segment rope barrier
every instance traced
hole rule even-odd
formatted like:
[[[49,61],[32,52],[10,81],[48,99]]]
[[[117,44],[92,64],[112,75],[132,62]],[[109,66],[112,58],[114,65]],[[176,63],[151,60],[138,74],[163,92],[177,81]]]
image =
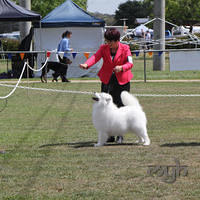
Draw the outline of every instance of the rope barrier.
[[[51,89],[45,88],[35,88],[23,86],[18,86],[18,88],[33,90],[43,91],[50,92],[55,92],[66,93],[81,94],[86,94],[93,95],[94,93],[95,92],[80,91],[64,90]],[[0,86],[9,87],[15,87],[12,85],[4,84],[0,84]]]
[[[200,97],[200,94],[134,94],[135,96],[148,97]]]
[[[44,67],[48,61],[49,57],[48,59],[48,56],[44,64],[40,69],[36,70],[31,67],[27,62],[25,62],[23,67],[22,70],[21,74],[20,75],[19,80],[18,80],[16,85],[11,87],[15,87],[13,89],[8,95],[4,96],[0,96],[0,99],[6,99],[12,95],[15,91],[17,88],[17,87],[20,88],[20,86],[18,86],[21,80],[26,67],[26,64],[31,70],[36,71],[41,71]]]
[[[21,74],[17,83],[14,87],[12,91],[7,95],[6,96],[2,96],[2,98],[0,95],[0,99],[6,99],[12,95],[14,93],[20,82],[25,69],[27,63],[25,61]]]
[[[19,88],[32,90],[36,90],[50,92],[70,93],[77,94],[87,94],[91,95],[95,93],[93,92],[81,91],[63,90],[50,89],[44,88],[35,88],[29,87],[19,86],[19,84],[22,78],[22,76],[25,70],[26,64],[27,66],[27,67],[36,72],[40,71],[44,68],[47,63],[49,59],[49,57],[47,57],[45,62],[42,67],[36,70],[30,66],[27,62],[25,62],[20,76],[18,82],[17,80],[17,84],[15,86],[11,85],[4,84],[0,84],[0,86],[9,87],[14,87],[13,89],[8,95],[4,96],[0,96],[0,99],[6,99],[12,95],[15,92],[16,88]],[[200,97],[200,94],[134,94],[135,96],[150,97]]]
[[[38,68],[40,69],[35,69],[31,67],[28,63],[26,63],[27,65],[32,71],[37,72],[41,71],[45,66],[47,63],[49,59],[49,58],[48,56],[45,62],[42,67]]]
[[[43,91],[48,92],[54,92],[65,93],[80,94],[84,94],[93,95],[94,93],[95,92],[81,91],[65,90],[50,89],[46,88],[35,88],[22,86],[18,86],[18,88],[33,90]],[[200,97],[200,94],[134,94],[135,96],[146,97]],[[1,84],[0,85],[0,86],[9,87],[14,87],[13,85]]]

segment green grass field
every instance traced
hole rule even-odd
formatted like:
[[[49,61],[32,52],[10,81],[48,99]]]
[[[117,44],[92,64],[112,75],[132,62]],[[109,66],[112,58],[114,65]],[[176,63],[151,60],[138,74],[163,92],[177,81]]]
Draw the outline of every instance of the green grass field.
[[[200,196],[200,159],[199,155],[200,149],[200,97],[150,97],[138,96],[148,119],[148,131],[152,144],[147,147],[135,144],[136,137],[129,133],[125,136],[124,144],[120,145],[114,143],[98,148],[92,147],[97,141],[97,133],[93,126],[91,118],[93,100],[92,102],[91,95],[42,91],[36,90],[27,90],[18,88],[13,95],[6,100],[0,100],[0,149],[5,150],[5,154],[0,154],[0,199],[13,200],[59,200],[63,199],[70,200],[82,199],[89,200],[114,200],[118,199],[137,200],[198,200]],[[159,82],[153,83],[136,82],[131,84],[131,93],[136,94],[200,94],[199,82],[163,83]],[[95,92],[100,90],[100,83],[50,83],[45,84],[39,83],[20,84],[28,87],[47,88],[62,90],[85,91]],[[160,166],[166,167],[176,165],[175,159],[179,160],[181,166],[187,166],[187,177],[182,170],[179,177],[178,170],[172,178],[174,167],[169,167],[169,177],[162,173]],[[6,95],[13,88],[1,87],[0,96]],[[157,171],[151,175],[148,170],[150,165],[157,167]],[[142,71],[136,66],[135,76],[142,77]],[[166,183],[174,177],[176,178],[173,183]],[[160,79],[158,74],[155,78]]]

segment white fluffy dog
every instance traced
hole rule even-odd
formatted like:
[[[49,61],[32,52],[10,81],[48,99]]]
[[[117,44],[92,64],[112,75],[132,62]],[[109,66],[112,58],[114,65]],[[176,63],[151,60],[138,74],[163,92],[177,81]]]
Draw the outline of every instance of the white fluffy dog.
[[[139,138],[138,143],[143,143],[143,145],[150,145],[150,140],[147,133],[147,121],[146,116],[137,98],[132,95],[126,91],[123,91],[121,94],[122,101],[125,106],[118,108],[113,102],[112,95],[105,93],[95,93],[95,97],[92,99],[96,101],[93,106],[93,110],[92,117],[94,126],[98,132],[98,143],[94,146],[102,146],[106,143],[107,139],[111,136],[123,136],[127,132],[132,132],[136,134]]]

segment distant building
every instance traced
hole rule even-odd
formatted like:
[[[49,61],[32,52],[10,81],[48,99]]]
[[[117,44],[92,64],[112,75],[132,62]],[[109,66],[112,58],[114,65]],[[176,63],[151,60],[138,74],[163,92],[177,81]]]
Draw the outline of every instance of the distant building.
[[[144,24],[149,21],[149,17],[145,18],[136,18],[135,23],[138,24]]]
[[[124,36],[126,34],[128,27],[129,26],[105,26],[105,29],[111,28],[115,28],[120,32],[120,36]]]

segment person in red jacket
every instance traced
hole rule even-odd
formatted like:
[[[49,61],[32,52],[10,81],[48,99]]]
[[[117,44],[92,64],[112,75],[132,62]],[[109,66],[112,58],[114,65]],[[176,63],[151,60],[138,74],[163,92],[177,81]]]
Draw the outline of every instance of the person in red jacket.
[[[102,58],[103,60],[103,64],[101,68],[98,73],[98,75],[101,81],[101,92],[105,92],[110,94],[113,98],[113,102],[119,107],[123,106],[120,95],[123,90],[130,91],[130,81],[133,77],[131,70],[133,66],[132,56],[128,45],[120,43],[120,33],[116,28],[111,28],[106,30],[104,34],[105,44],[101,45],[97,52],[88,59],[84,64],[80,64],[80,68],[85,69],[89,68],[95,64]],[[108,138],[108,142],[114,142],[114,137]],[[117,137],[117,141],[121,143],[123,139],[122,137]]]

